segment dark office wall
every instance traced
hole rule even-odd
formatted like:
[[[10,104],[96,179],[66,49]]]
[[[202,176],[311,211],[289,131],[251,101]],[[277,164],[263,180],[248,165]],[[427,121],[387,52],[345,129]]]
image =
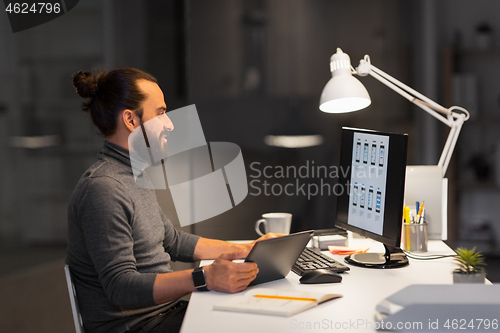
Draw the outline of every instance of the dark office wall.
[[[158,78],[170,110],[189,104],[196,103],[207,141],[227,141],[236,143],[242,148],[248,176],[257,176],[250,166],[255,161],[261,166],[293,165],[297,167],[313,162],[317,165],[333,166],[338,158],[339,129],[344,125],[412,133],[410,123],[412,115],[406,102],[370,78],[361,78],[372,96],[372,107],[352,115],[329,115],[318,111],[318,101],[322,88],[329,78],[329,58],[339,46],[351,56],[353,67],[367,52],[372,58],[373,63],[406,82],[411,82],[409,27],[408,12],[411,5],[392,0],[362,1],[265,1],[134,1],[126,0],[106,1],[88,0],[81,3],[65,16],[44,25],[16,34],[10,32],[6,18],[2,16],[1,66],[0,120],[3,126],[1,151],[8,161],[2,165],[0,231],[3,239],[28,242],[65,242],[66,207],[73,188],[80,175],[94,161],[102,140],[80,110],[82,100],[73,92],[69,79],[72,73],[82,69],[130,66],[145,69]],[[294,213],[294,227],[298,229],[329,225],[333,219],[335,200],[333,195],[308,198],[302,196],[250,195],[238,207],[209,221],[198,223],[194,231],[204,235],[231,238],[254,238],[253,223],[262,213],[270,211],[289,211]],[[57,132],[63,139],[61,145],[47,149],[32,150],[12,147],[9,142],[13,127],[24,127],[23,113],[59,123]],[[263,136],[294,126],[323,134],[324,142],[321,146],[294,150],[265,146]],[[158,193],[167,215],[176,223],[177,218],[168,191]],[[307,184],[321,179],[302,179]],[[295,179],[272,179],[277,183]]]
[[[407,102],[371,78],[361,78],[372,96],[372,106],[368,109],[351,115],[329,115],[319,111],[318,104],[321,91],[330,77],[329,59],[339,46],[351,56],[354,67],[365,54],[370,54],[374,64],[408,83],[411,79],[410,65],[411,55],[408,5],[395,1],[295,1],[191,1],[184,3],[188,16],[186,34],[188,89],[189,103],[196,103],[207,141],[228,141],[236,143],[242,148],[249,180],[259,180],[261,185],[266,179],[270,186],[277,184],[281,186],[298,181],[306,186],[322,185],[322,181],[333,185],[337,179],[319,177],[267,179],[262,175],[258,179],[256,168],[290,166],[297,168],[313,165],[331,167],[337,165],[340,127],[354,126],[372,129],[411,132],[411,111]],[[333,194],[314,195],[309,198],[301,192],[292,196],[257,193],[256,188],[250,188],[250,193],[245,201],[231,211],[195,225],[195,231],[203,236],[234,238],[256,237],[252,224],[263,213],[271,211],[287,211],[294,214],[293,230],[333,227],[336,200]],[[264,144],[264,135],[297,125],[324,136],[325,141],[320,147],[293,149],[270,147]]]

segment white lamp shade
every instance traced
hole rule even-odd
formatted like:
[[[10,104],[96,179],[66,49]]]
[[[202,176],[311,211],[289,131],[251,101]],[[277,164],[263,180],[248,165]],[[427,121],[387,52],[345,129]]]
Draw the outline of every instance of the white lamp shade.
[[[371,100],[367,91],[363,84],[349,73],[346,75],[336,75],[331,78],[323,89],[320,100],[320,110],[329,113],[342,113],[356,111],[365,108],[371,104]]]

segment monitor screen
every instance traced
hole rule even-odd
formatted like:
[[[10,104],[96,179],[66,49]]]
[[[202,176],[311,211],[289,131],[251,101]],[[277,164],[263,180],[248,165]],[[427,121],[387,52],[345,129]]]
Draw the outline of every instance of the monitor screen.
[[[340,164],[340,176],[339,183],[343,185],[344,190],[338,198],[337,208],[336,225],[342,228],[383,243],[391,252],[400,247],[404,193],[404,189],[408,136],[404,134],[387,133],[360,129],[342,128]]]

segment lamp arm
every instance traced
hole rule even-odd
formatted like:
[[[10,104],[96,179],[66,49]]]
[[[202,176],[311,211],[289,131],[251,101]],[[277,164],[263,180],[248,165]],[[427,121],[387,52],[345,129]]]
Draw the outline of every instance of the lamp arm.
[[[428,113],[448,126],[451,127],[451,123],[449,119],[436,112],[436,108],[432,108],[433,105],[427,102],[418,99],[414,96],[407,92],[399,86],[393,83],[389,80],[377,72],[378,69],[371,64],[371,69],[372,69],[369,73],[370,75],[401,95],[411,102],[419,107]],[[393,79],[400,84],[404,86],[402,83],[395,79]],[[452,113],[442,107],[440,107],[449,112],[445,114],[450,114]]]
[[[460,132],[466,116],[462,115],[458,118],[453,120],[453,124],[452,124],[450,132],[446,141],[445,146],[442,153],[438,163],[438,166],[442,167],[442,174],[444,178],[450,161]]]
[[[437,166],[442,167],[443,177],[445,175],[461,129],[463,124],[470,116],[468,111],[461,107],[453,106],[447,109],[396,79],[374,66],[370,63],[370,59],[367,54],[364,59],[361,60],[359,65],[353,73],[362,76],[370,75],[425,111],[451,128],[442,153]],[[452,110],[459,110],[462,112],[455,112]],[[448,115],[445,117],[441,114]]]

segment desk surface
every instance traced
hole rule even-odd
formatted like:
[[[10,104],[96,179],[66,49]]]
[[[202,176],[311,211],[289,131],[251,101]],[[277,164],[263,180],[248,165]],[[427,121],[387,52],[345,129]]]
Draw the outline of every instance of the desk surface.
[[[343,278],[341,283],[329,284],[305,285],[298,282],[299,276],[292,272],[284,279],[261,284],[250,288],[263,287],[290,290],[297,290],[327,292],[343,294],[343,298],[334,300],[321,304],[315,308],[286,318],[264,315],[218,311],[212,309],[214,304],[220,303],[234,295],[216,292],[193,292],[180,333],[221,332],[280,332],[305,332],[322,331],[375,332],[375,307],[378,302],[409,285],[418,284],[452,284],[452,272],[454,265],[451,258],[434,260],[418,260],[410,259],[410,265],[402,268],[388,269],[373,269],[358,267],[346,264],[350,267],[350,272],[342,274]],[[429,251],[424,255],[443,254],[451,254],[455,253],[442,241],[430,241],[428,245]],[[383,244],[369,240],[358,240],[362,245],[370,244],[370,252],[383,252]],[[339,261],[343,262],[343,256],[327,254]],[[351,247],[357,245],[350,242]],[[334,329],[341,327],[345,329]]]

